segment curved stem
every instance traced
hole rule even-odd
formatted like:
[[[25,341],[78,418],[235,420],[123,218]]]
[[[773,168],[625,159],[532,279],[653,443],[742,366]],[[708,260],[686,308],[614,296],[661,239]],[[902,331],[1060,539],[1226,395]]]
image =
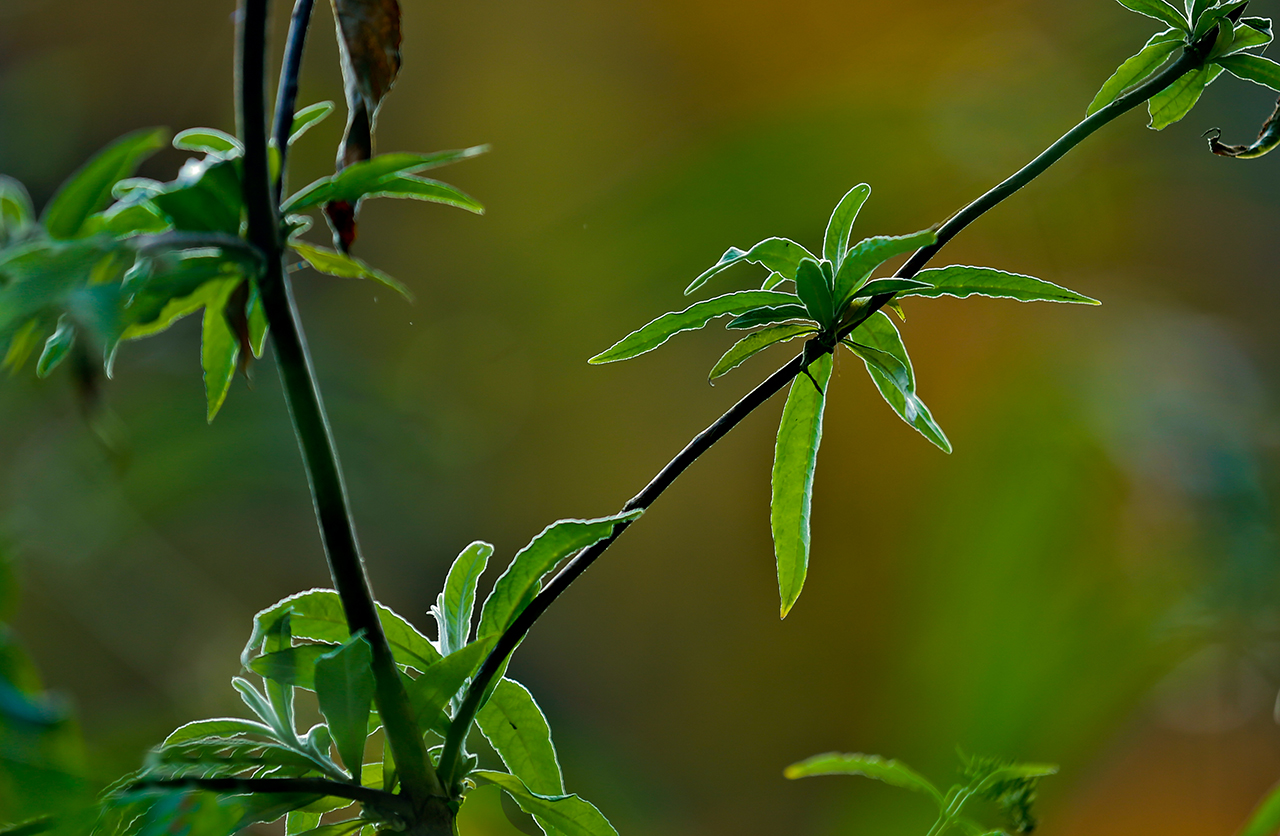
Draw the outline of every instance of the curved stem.
[[[406,793],[417,803],[442,794],[442,787],[427,758],[425,747],[389,644],[384,633],[360,552],[337,454],[284,265],[277,206],[268,166],[265,78],[266,28],[269,0],[244,0],[242,11],[238,95],[239,130],[245,147],[243,192],[247,211],[249,240],[266,257],[266,270],[260,281],[260,291],[271,334],[286,401],[302,453],[329,568],[352,634],[362,632],[371,645],[376,690],[375,698]]]
[[[291,133],[298,92],[301,66],[315,0],[297,0],[292,12],[278,90],[272,130],[272,135],[280,156],[279,170],[274,186],[275,199],[278,204],[282,197],[287,175],[287,160],[289,149],[289,138]]]
[[[1163,91],[1188,71],[1202,65],[1216,35],[1216,30],[1186,50],[1166,69],[1084,120],[1026,166],[959,212],[940,228],[936,244],[918,250],[895,275],[900,278],[914,277],[956,234],[1040,175],[1082,141],[1104,125]],[[473,680],[453,720],[439,762],[442,783],[451,790],[457,780],[463,743],[479,708],[480,699],[506,659],[550,605],[631,525],[625,522],[617,525],[610,537],[580,552],[548,583],[502,635]],[[774,373],[686,446],[643,490],[623,506],[622,512],[646,509],[702,454],[805,369],[809,363],[834,349],[823,346],[821,352],[804,352]],[[838,336],[842,338],[892,300],[895,294],[884,294],[870,298],[857,319],[846,326]]]

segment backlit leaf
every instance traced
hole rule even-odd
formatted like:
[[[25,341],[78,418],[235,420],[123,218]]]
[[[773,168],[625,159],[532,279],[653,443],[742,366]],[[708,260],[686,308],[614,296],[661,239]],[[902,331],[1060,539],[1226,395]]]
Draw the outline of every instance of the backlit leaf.
[[[0,246],[3,246],[26,235],[34,223],[34,212],[30,198],[24,186],[19,181],[0,174]]]
[[[315,663],[315,684],[317,699],[344,765],[355,782],[360,783],[369,714],[374,696],[374,678],[372,670],[372,652],[368,641],[362,636],[357,636],[341,647],[322,656]]]
[[[470,637],[478,582],[494,549],[492,545],[479,541],[472,543],[457,556],[448,573],[444,588],[431,611],[438,622],[441,652],[446,655],[466,645]]]
[[[172,143],[175,149],[194,151],[223,156],[237,156],[243,153],[243,146],[237,138],[217,129],[207,128],[195,128],[182,131],[173,138]]]
[[[1041,301],[1098,305],[1098,301],[1082,294],[1046,281],[1028,276],[993,269],[960,265],[923,270],[915,277],[929,286],[900,292],[900,297],[921,296],[934,298],[946,295],[961,298],[978,295],[996,298],[1007,298],[1025,302]]]
[[[908,291],[927,289],[931,287],[928,283],[915,279],[887,278],[873,280],[863,285],[854,292],[853,298],[865,298],[894,293],[905,295]]]
[[[292,686],[302,687],[308,690],[315,690],[314,676],[316,663],[320,657],[334,650],[336,646],[328,644],[303,644],[264,654],[253,659],[248,668],[266,679]]]
[[[63,361],[74,344],[76,336],[75,326],[65,315],[59,319],[58,324],[54,332],[46,341],[42,352],[37,362],[36,368],[37,376],[44,379]]]
[[[726,329],[742,330],[797,320],[809,320],[808,310],[801,304],[779,306],[759,308],[740,315],[726,324]]]
[[[322,101],[303,108],[295,113],[288,142],[291,146],[313,127],[328,117],[335,109],[335,104],[331,101]]]
[[[205,306],[202,332],[201,357],[207,401],[207,420],[211,423],[225,401],[235,372],[239,349],[239,342],[228,321],[225,312],[228,301],[242,280],[238,277],[220,281],[216,290]]]
[[[834,324],[835,308],[831,287],[818,262],[811,259],[803,259],[798,266],[795,282],[797,294],[804,304],[809,316],[823,328],[829,328]]]
[[[1239,54],[1220,57],[1216,62],[1237,77],[1269,88],[1276,91],[1280,91],[1280,64],[1261,56],[1245,54]]]
[[[112,188],[116,182],[132,175],[140,163],[165,145],[166,135],[162,129],[147,129],[128,134],[104,148],[64,183],[45,209],[43,223],[50,236],[56,239],[72,239],[81,235],[90,216],[104,208],[111,198]]]
[[[749,335],[738,342],[718,361],[709,374],[709,379],[713,381],[727,373],[754,355],[773,345],[791,340],[799,336],[816,333],[814,325],[804,323],[775,325]]]
[[[448,655],[422,671],[417,678],[406,682],[405,687],[411,705],[421,727],[445,736],[448,730],[449,719],[444,710],[465,684],[477,671],[488,655],[497,639],[497,635],[490,635],[472,642]]]
[[[237,718],[215,718],[188,723],[178,728],[167,737],[162,745],[169,746],[189,741],[207,738],[230,738],[244,735],[271,736],[273,731],[263,723]]]
[[[849,754],[832,752],[818,755],[788,766],[784,772],[785,777],[792,779],[824,775],[850,775],[867,777],[894,786],[928,794],[941,804],[944,796],[933,784],[904,764],[896,760],[885,759],[877,755],[867,755],[859,753]]]
[[[917,233],[901,236],[878,236],[862,240],[849,252],[836,276],[834,291],[837,313],[851,296],[867,279],[874,270],[886,261],[899,255],[936,243],[936,231],[925,230]]]
[[[897,329],[887,315],[881,311],[874,314],[851,333],[848,340],[864,348],[869,348],[888,356],[859,350],[856,346],[848,346],[859,354],[882,396],[902,419],[946,453],[952,452],[951,444],[915,391],[916,385],[911,361]]]
[[[762,241],[745,251],[732,246],[718,262],[695,279],[685,290],[685,295],[689,295],[704,285],[708,280],[729,267],[740,262],[748,262],[760,264],[788,281],[794,279],[799,262],[804,258],[818,259],[802,246],[788,239],[774,237]]]
[[[502,759],[508,770],[522,781],[529,790],[545,795],[559,795],[564,793],[564,786],[555,748],[552,742],[549,726],[540,708],[524,686],[512,680],[503,678],[493,693],[491,699],[477,715],[476,720],[483,734]]]
[[[1091,115],[1117,99],[1124,91],[1143,81],[1154,73],[1183,44],[1183,33],[1173,29],[1155,35],[1150,39],[1141,51],[1121,64],[1114,74],[1106,81],[1087,109],[1087,115]]]
[[[1148,104],[1151,121],[1149,127],[1155,130],[1161,130],[1181,120],[1191,111],[1205,90],[1222,73],[1222,66],[1210,65],[1186,73],[1168,88],[1152,97]]]
[[[476,147],[425,154],[397,153],[382,154],[366,161],[353,164],[337,174],[314,181],[286,200],[281,208],[283,213],[297,212],[336,200],[355,202],[366,196],[379,191],[391,181],[403,175],[409,175],[476,156],[487,151],[489,146]]]
[[[871,187],[865,183],[854,187],[840,201],[830,217],[824,238],[823,257],[839,268],[848,250],[852,228],[862,207],[871,194]]]
[[[1190,32],[1191,27],[1188,20],[1181,11],[1175,8],[1166,0],[1118,0],[1120,4],[1131,10],[1155,19],[1159,20],[1184,32]]]
[[[412,293],[407,287],[392,277],[351,256],[296,240],[289,242],[289,246],[303,258],[313,269],[331,276],[346,278],[371,279],[395,291],[409,301],[413,301]]]
[[[548,825],[562,836],[617,836],[617,832],[599,810],[575,794],[567,795],[543,795],[532,792],[515,775],[487,770],[472,771],[472,777],[498,785],[510,795],[524,811],[536,817],[544,827]]]

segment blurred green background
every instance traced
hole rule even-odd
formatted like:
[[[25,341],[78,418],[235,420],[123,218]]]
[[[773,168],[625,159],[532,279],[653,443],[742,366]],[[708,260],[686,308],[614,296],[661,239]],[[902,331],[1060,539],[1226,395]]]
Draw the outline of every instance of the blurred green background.
[[[1266,90],[1224,77],[1186,121],[1158,135],[1128,114],[949,246],[944,259],[1031,273],[1103,299],[1099,310],[984,300],[908,301],[905,332],[924,397],[957,449],[947,458],[894,417],[850,355],[838,361],[817,478],[810,584],[793,613],[780,623],[768,521],[769,465],[781,398],[761,410],[692,469],[531,634],[511,668],[538,696],[554,728],[569,787],[600,805],[624,834],[923,834],[931,818],[925,800],[857,779],[782,780],[785,764],[830,748],[895,755],[946,782],[962,750],[1063,764],[1042,791],[1043,834],[1231,834],[1280,772],[1280,732],[1271,717],[1280,677],[1280,586],[1276,516],[1280,315],[1280,155],[1249,163],[1211,157],[1199,133],[1218,125],[1229,142],[1249,141],[1274,104]],[[705,373],[731,339],[714,327],[623,366],[587,367],[585,359],[682,300],[680,290],[724,251],[777,233],[816,247],[831,207],[857,181],[875,186],[856,233],[903,233],[935,223],[1015,169],[1077,121],[1103,79],[1155,29],[1112,1],[620,0],[404,1],[405,68],[380,117],[379,150],[428,150],[492,142],[493,153],[442,173],[489,206],[484,219],[439,206],[383,202],[367,205],[357,253],[413,287],[414,306],[379,287],[308,274],[297,283],[375,585],[382,600],[421,623],[453,556],[473,538],[495,542],[504,560],[552,519],[612,513],[690,438],[787,357],[782,347],[709,388]],[[105,397],[127,441],[111,454],[84,423],[65,372],[42,384],[25,374],[0,385],[0,528],[22,588],[14,624],[47,682],[76,708],[93,774],[111,779],[177,723],[243,710],[229,685],[253,612],[298,589],[328,584],[300,464],[269,356],[206,427],[195,321],[123,349]],[[26,182],[38,204],[98,146],[139,125],[232,127],[231,0],[0,1],[0,170]],[[342,98],[331,19],[321,4],[300,102]],[[332,118],[296,149],[294,183],[327,173],[342,125]],[[490,788],[463,812],[464,832],[511,834]],[[143,172],[169,179],[184,158],[169,151]],[[759,281],[752,268],[734,268],[721,289]],[[1251,13],[1280,16],[1278,0],[1256,0]]]

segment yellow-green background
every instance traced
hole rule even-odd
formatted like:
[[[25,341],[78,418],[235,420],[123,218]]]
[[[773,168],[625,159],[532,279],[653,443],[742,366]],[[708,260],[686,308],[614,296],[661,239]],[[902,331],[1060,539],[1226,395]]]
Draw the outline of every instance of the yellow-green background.
[[[1103,299],[1102,309],[981,300],[908,301],[905,332],[924,397],[957,449],[947,458],[894,417],[850,355],[837,361],[817,479],[809,585],[792,615],[780,623],[768,520],[770,454],[781,398],[767,405],[696,465],[534,630],[511,668],[537,695],[552,724],[569,787],[600,805],[624,834],[916,834],[930,823],[926,799],[855,779],[783,780],[785,764],[830,748],[898,756],[945,783],[955,771],[955,748],[1062,764],[1042,790],[1043,834],[1230,834],[1280,773],[1280,731],[1270,717],[1280,675],[1275,486],[1280,342],[1280,156],[1245,163],[1210,156],[1198,134],[1219,125],[1232,143],[1249,140],[1273,106],[1269,92],[1224,76],[1187,121],[1157,135],[1128,114],[953,243],[943,258],[1034,274]],[[875,187],[857,233],[905,233],[942,220],[1075,124],[1104,78],[1157,27],[1108,0],[738,0],[405,0],[404,70],[380,117],[379,150],[428,150],[492,142],[492,154],[440,173],[488,205],[483,219],[440,206],[384,202],[367,205],[357,252],[414,288],[412,307],[379,286],[309,275],[296,282],[377,593],[421,624],[453,555],[474,538],[495,542],[502,561],[555,518],[611,514],[690,438],[787,357],[779,348],[709,388],[704,375],[730,339],[714,327],[626,365],[592,368],[584,360],[659,313],[685,304],[679,291],[727,248],[777,234],[817,247],[830,207],[858,181]],[[0,531],[17,556],[24,593],[17,626],[50,685],[75,701],[98,775],[127,770],[176,723],[243,710],[228,684],[254,611],[293,591],[328,583],[298,457],[269,357],[206,427],[195,322],[122,350],[105,400],[128,438],[123,456],[106,452],[82,421],[65,372],[39,384],[27,375],[0,383]],[[232,127],[232,2],[7,0],[0,1],[0,170],[25,181],[39,204],[94,148],[139,125]],[[320,3],[300,101],[341,98],[331,19]],[[342,119],[332,118],[296,148],[295,184],[328,172]],[[510,833],[491,788],[463,815],[466,833]],[[747,266],[717,278],[716,290],[745,287],[762,277]],[[143,172],[170,178],[184,156],[169,151]],[[1253,13],[1280,14],[1280,1],[1257,1]]]

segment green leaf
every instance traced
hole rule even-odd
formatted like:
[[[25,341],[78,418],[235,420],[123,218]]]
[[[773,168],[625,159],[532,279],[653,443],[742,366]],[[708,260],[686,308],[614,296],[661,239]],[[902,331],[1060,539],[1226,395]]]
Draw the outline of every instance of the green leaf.
[[[1280,785],[1276,785],[1253,812],[1238,836],[1273,836],[1280,831]]]
[[[285,732],[280,736],[281,740],[291,743],[298,741],[295,729],[294,698],[293,686],[269,679],[264,681],[265,690],[276,717],[280,718],[280,725]],[[282,652],[292,645],[292,634],[290,625],[291,613],[285,611],[266,632],[264,648],[268,655]]]
[[[802,259],[796,274],[796,290],[810,317],[824,329],[829,329],[834,325],[835,308],[831,287],[818,262],[811,259]]]
[[[362,636],[357,636],[341,647],[320,657],[315,663],[315,680],[317,699],[343,763],[355,782],[360,783],[369,714],[374,695],[374,678],[372,670],[372,652],[368,641]]]
[[[230,298],[243,279],[238,277],[219,281],[217,289],[205,305],[202,334],[201,357],[207,401],[207,420],[211,424],[225,400],[236,370],[239,353],[239,342],[228,321],[225,310]]]
[[[880,756],[857,753],[849,754],[831,752],[814,756],[787,767],[783,774],[789,779],[826,775],[849,775],[866,777],[894,786],[928,794],[941,804],[944,796],[933,784],[906,765],[896,760],[885,759]]]
[[[313,269],[331,276],[346,278],[371,279],[395,291],[409,301],[413,302],[413,295],[407,287],[392,277],[372,267],[361,260],[335,251],[296,240],[289,242],[289,246],[303,258]]]
[[[739,315],[757,308],[793,304],[799,301],[795,295],[775,291],[750,290],[735,292],[697,303],[682,311],[667,313],[627,336],[608,349],[589,360],[590,364],[602,364],[626,360],[648,352],[660,346],[677,333],[703,328],[713,319],[730,314]]]
[[[1217,63],[1239,78],[1264,86],[1276,91],[1280,91],[1280,64],[1261,56],[1245,54],[1239,54],[1220,57]]]
[[[257,770],[266,767],[279,767],[278,775],[301,775],[315,772],[315,764],[305,755],[281,744],[240,738],[208,738],[161,747],[150,754],[144,772],[147,777],[219,777],[237,775],[249,770]]]
[[[517,553],[507,568],[497,580],[482,608],[480,623],[476,635],[481,638],[501,634],[533,599],[541,587],[541,579],[564,559],[611,536],[618,526],[628,524],[641,516],[642,510],[602,518],[587,520],[571,519],[559,521],[548,526],[527,545]]]
[[[434,731],[443,736],[447,734],[450,721],[444,710],[470,678],[477,672],[497,641],[497,635],[491,635],[475,641],[451,653],[421,672],[420,676],[405,683],[408,698],[421,727],[425,730]]]
[[[248,308],[248,324],[250,348],[255,358],[262,358],[265,346],[265,342],[269,329],[264,307],[258,285],[254,283],[251,287]]]
[[[737,367],[754,355],[773,345],[791,340],[799,336],[815,333],[816,329],[810,323],[775,325],[749,335],[738,342],[718,361],[709,374],[709,378],[712,382]]]
[[[495,784],[507,792],[523,810],[550,826],[562,836],[617,836],[617,832],[599,810],[575,794],[565,795],[542,795],[529,790],[518,777],[505,773],[487,770],[477,770],[472,773],[472,777]]]
[[[493,693],[491,699],[477,715],[476,719],[482,733],[502,759],[508,770],[522,781],[527,788],[537,793],[554,796],[564,793],[563,779],[547,721],[542,711],[524,686],[510,679],[503,678]]]
[[[169,298],[159,310],[153,318],[144,314],[138,318],[150,321],[132,323],[123,330],[121,340],[134,340],[160,333],[168,329],[176,321],[201,309],[208,303],[216,301],[224,288],[218,281],[203,283],[193,292],[188,295]]]
[[[825,259],[833,263],[838,271],[848,250],[852,228],[862,207],[871,194],[871,187],[865,183],[854,187],[840,201],[831,216],[824,235],[823,255]]]
[[[320,827],[323,814],[314,812],[300,811],[287,813],[285,827],[285,836],[299,836]]]
[[[929,287],[901,292],[900,297],[919,296],[933,298],[948,296],[963,298],[978,295],[994,298],[1007,298],[1025,302],[1040,301],[1097,305],[1102,304],[1092,298],[1049,282],[1028,276],[993,269],[960,265],[923,270],[915,278],[927,283]]]
[[[211,738],[231,738],[246,735],[254,735],[270,737],[274,734],[269,726],[253,721],[236,718],[215,718],[187,723],[174,731],[164,740],[162,746],[170,746],[189,741]]]
[[[802,246],[795,242],[785,238],[774,237],[761,241],[746,251],[732,247],[724,254],[718,262],[695,279],[685,290],[685,295],[689,295],[703,286],[708,280],[729,267],[740,262],[748,262],[760,264],[787,280],[794,279],[800,261],[805,258],[818,259]]]
[[[1183,75],[1168,88],[1152,97],[1148,104],[1151,119],[1150,128],[1159,131],[1181,120],[1191,111],[1209,84],[1215,80],[1222,71],[1222,66],[1210,65],[1189,72]]]
[[[1091,116],[1099,110],[1115,101],[1123,92],[1151,76],[1183,43],[1183,34],[1175,29],[1171,29],[1153,36],[1137,54],[1123,62],[1113,75],[1106,81],[1087,109],[1087,115]]]
[[[195,128],[182,131],[172,139],[173,148],[217,155],[222,157],[237,156],[243,154],[243,146],[237,138],[220,130],[209,128]]]
[[[55,331],[46,341],[42,352],[37,362],[36,370],[38,378],[45,378],[63,361],[74,344],[76,336],[76,330],[70,319],[63,315],[59,320]]]
[[[164,185],[162,190],[148,199],[171,220],[176,229],[188,231],[210,231],[238,235],[244,208],[238,161],[213,156],[201,161],[189,161],[182,169],[177,179]]]
[[[25,235],[34,223],[34,210],[29,196],[24,186],[19,181],[0,174],[0,247]]]
[[[271,681],[314,691],[315,664],[320,657],[334,650],[336,646],[329,644],[304,644],[283,649],[256,657],[248,666],[250,670]]]
[[[328,117],[336,109],[333,101],[322,101],[303,108],[296,112],[291,127],[291,131],[288,143],[292,145],[313,127]]]
[[[1195,41],[1203,37],[1224,18],[1246,5],[1251,0],[1228,0],[1205,10],[1198,19],[1192,18],[1195,24],[1191,40]],[[1218,40],[1221,44],[1225,39],[1229,43],[1233,34],[1234,24],[1229,24],[1230,30],[1226,27],[1220,27]]]
[[[1245,18],[1235,27],[1235,37],[1231,47],[1224,55],[1238,54],[1253,49],[1266,46],[1272,42],[1273,34],[1270,20],[1263,18]]]
[[[263,645],[266,630],[284,611],[291,611],[291,628],[294,637],[319,642],[338,644],[346,642],[350,635],[340,597],[332,589],[312,589],[283,599],[255,615],[252,634],[241,655],[242,665],[249,667],[254,656]],[[386,606],[379,603],[377,607],[380,621],[387,638],[397,656],[397,662],[422,670],[442,658],[435,646],[409,622]]]
[[[478,581],[486,568],[489,557],[493,554],[494,548],[491,544],[478,541],[472,543],[459,554],[451,566],[444,587],[431,611],[437,621],[441,652],[447,655],[465,646],[470,636]]]
[[[832,370],[832,356],[824,354],[809,365],[814,381],[804,374],[798,375],[792,383],[778,432],[772,474],[771,526],[775,545],[781,601],[781,617],[785,618],[799,596],[806,578],[809,555],[811,498],[817,455],[821,440],[825,392]]]
[[[112,188],[116,182],[133,174],[140,162],[164,146],[167,134],[161,129],[148,129],[127,134],[103,149],[64,183],[45,209],[43,223],[50,236],[56,239],[71,239],[80,237],[90,216],[105,207],[111,198]]]
[[[914,373],[910,359],[897,328],[885,313],[877,312],[850,334],[848,339],[870,352],[850,346],[863,360],[873,381],[886,401],[902,419],[946,453],[952,453],[951,444],[925,405],[916,394]]]
[[[834,291],[837,313],[841,312],[844,305],[877,267],[893,257],[936,243],[937,239],[935,230],[925,230],[913,234],[901,236],[878,236],[862,240],[848,253],[837,274]]]
[[[385,154],[352,164],[336,174],[313,182],[286,200],[282,206],[282,213],[296,212],[333,201],[348,201],[354,203],[367,196],[375,196],[391,185],[391,181],[422,171],[438,167],[482,154],[488,150],[488,146],[478,146],[470,148],[423,155],[403,153]],[[469,202],[464,208],[479,207],[473,200],[458,192],[464,203]],[[398,184],[394,188],[411,189],[412,185]],[[424,194],[422,199],[432,199]],[[428,184],[435,181],[423,180]]]
[[[1191,32],[1191,27],[1189,21],[1182,13],[1165,0],[1117,0],[1120,4],[1131,10],[1149,17],[1159,20],[1184,32]]]
[[[726,329],[742,330],[800,319],[809,320],[808,312],[804,306],[799,304],[759,308],[740,315],[726,324]]]
[[[906,295],[907,291],[926,289],[933,287],[926,282],[915,279],[885,278],[870,281],[855,291],[852,298],[863,298],[872,297],[884,294],[901,294]]]

